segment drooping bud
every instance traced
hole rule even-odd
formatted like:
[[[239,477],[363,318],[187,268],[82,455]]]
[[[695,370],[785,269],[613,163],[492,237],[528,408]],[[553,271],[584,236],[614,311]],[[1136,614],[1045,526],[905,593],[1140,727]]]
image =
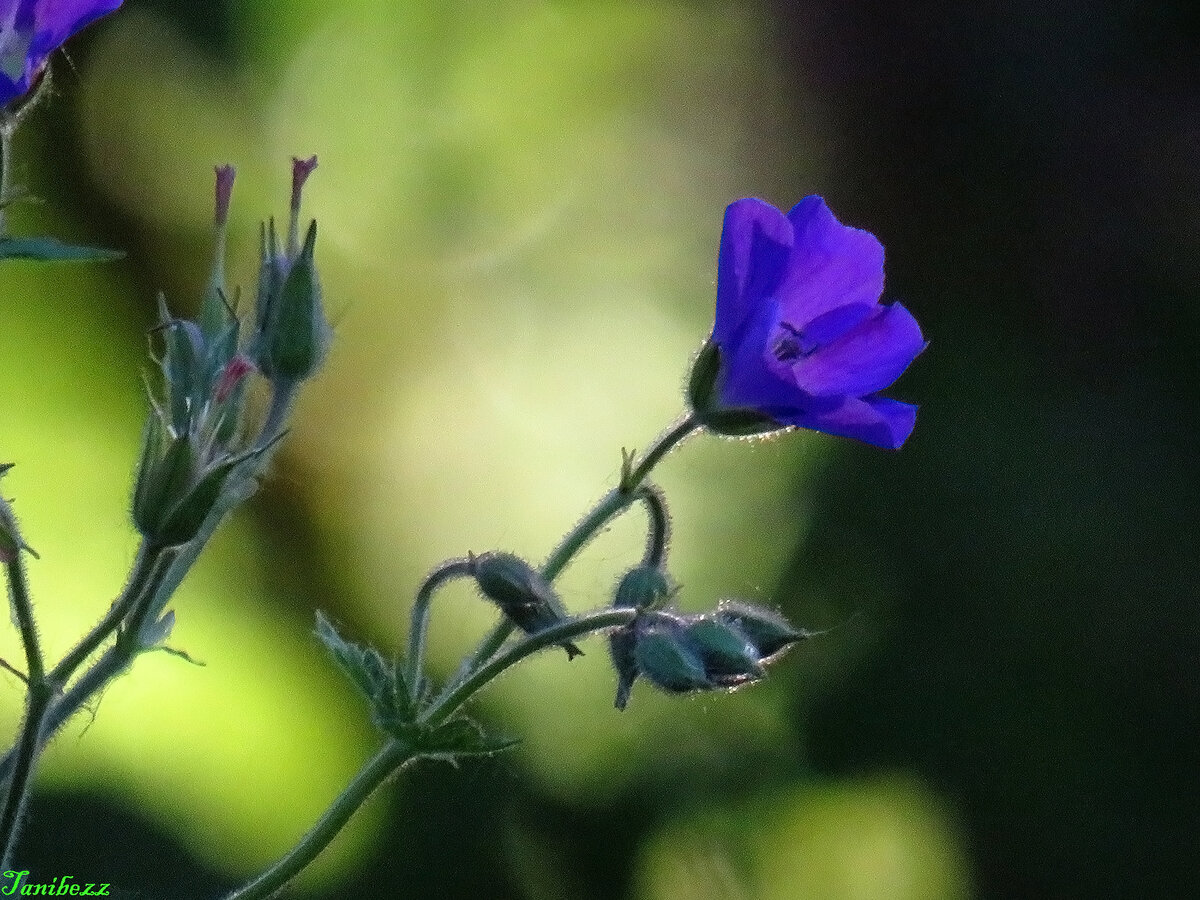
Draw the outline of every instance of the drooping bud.
[[[658,608],[671,596],[672,589],[666,575],[660,568],[652,566],[640,566],[627,572],[618,585],[612,605],[616,608],[635,608],[641,610],[649,610]]]
[[[610,651],[618,677],[616,707],[625,709],[635,680],[641,676],[668,693],[686,693],[733,688],[760,680],[766,675],[766,665],[776,659],[792,643],[813,633],[794,629],[781,615],[739,601],[723,600],[714,613],[685,615],[671,610],[642,612],[629,624],[609,635]]]
[[[568,616],[550,584],[526,562],[513,554],[498,552],[490,552],[476,556],[470,554],[470,570],[481,592],[499,607],[502,613],[515,625],[527,634],[532,635],[566,620]],[[584,653],[574,643],[565,642],[560,645],[566,650],[569,659]]]

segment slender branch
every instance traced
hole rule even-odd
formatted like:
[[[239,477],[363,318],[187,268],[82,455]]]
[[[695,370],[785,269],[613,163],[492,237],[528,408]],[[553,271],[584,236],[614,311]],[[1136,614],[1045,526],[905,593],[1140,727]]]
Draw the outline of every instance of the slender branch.
[[[691,416],[684,416],[658,439],[635,464],[630,461],[619,485],[604,496],[560,543],[551,554],[540,571],[547,580],[552,582],[587,542],[591,540],[608,521],[619,514],[638,498],[638,488],[652,469],[668,452],[700,426]]]
[[[177,551],[173,548],[156,550],[143,543],[139,550],[126,586],[104,617],[53,669],[47,679],[51,689],[51,702],[43,711],[44,722],[35,723],[27,717],[18,744],[24,741],[26,731],[33,731],[35,724],[40,735],[34,750],[35,756],[71,716],[87,703],[91,696],[113,677],[126,669],[136,654],[128,646],[112,647],[64,694],[53,696],[61,691],[79,666],[141,605],[154,594],[158,581],[164,576]],[[0,784],[13,773],[20,746],[7,753],[0,761]]]
[[[7,206],[11,199],[12,163],[12,143],[16,123],[10,119],[0,120],[0,237],[5,237],[7,233]]]
[[[5,563],[10,603],[23,644],[27,668],[27,694],[26,713],[16,746],[11,778],[0,813],[0,871],[6,871],[15,843],[19,823],[26,801],[30,777],[33,771],[48,705],[53,694],[53,685],[46,679],[42,653],[25,575],[21,548],[17,547],[12,560]]]
[[[637,487],[664,456],[685,438],[700,427],[699,422],[690,414],[685,414],[651,445],[636,466],[632,466],[628,478],[623,486],[630,492]]]
[[[298,844],[269,869],[253,881],[227,895],[224,900],[260,900],[271,896],[317,857],[370,795],[392,775],[416,757],[411,750],[394,740],[390,741],[369,761]]]
[[[21,638],[26,660],[27,680],[31,683],[44,679],[44,663],[31,602],[28,591],[21,548],[18,546],[11,561],[5,563],[11,609],[13,613]]]

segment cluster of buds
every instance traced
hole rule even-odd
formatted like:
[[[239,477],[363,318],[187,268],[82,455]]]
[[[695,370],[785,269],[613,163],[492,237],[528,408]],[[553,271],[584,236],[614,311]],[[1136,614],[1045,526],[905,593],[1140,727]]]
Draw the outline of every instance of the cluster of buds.
[[[254,326],[251,335],[243,337],[241,321],[225,287],[224,262],[229,203],[235,174],[229,165],[216,169],[215,250],[212,271],[197,322],[172,317],[160,295],[160,322],[151,333],[160,339],[163,353],[155,359],[161,374],[158,389],[150,388],[151,412],[145,429],[133,500],[133,516],[136,527],[149,542],[164,547],[190,542],[226,492],[244,480],[232,477],[243,465],[262,455],[280,436],[282,416],[297,384],[317,372],[330,340],[313,256],[316,230],[312,222],[302,247],[297,236],[302,184],[316,164],[315,158],[294,161],[291,215],[286,251],[279,251],[273,223],[264,226]],[[246,423],[245,396],[249,376],[257,371],[267,378],[273,390],[271,414],[257,431]]]
[[[740,601],[722,599],[713,613],[685,614],[663,607],[676,591],[660,566],[645,564],[628,571],[618,584],[612,607],[638,611],[631,623],[608,634],[610,654],[618,679],[615,707],[625,709],[635,680],[640,676],[659,688],[673,694],[735,688],[764,678],[767,665],[779,658],[789,646],[813,633],[796,629],[780,614]],[[549,582],[534,568],[514,554],[491,552],[468,557],[468,570],[483,595],[494,603],[512,624],[531,636],[570,618]],[[562,643],[570,659],[583,653],[574,643]]]
[[[609,634],[610,653],[618,678],[615,706],[622,711],[627,705],[635,680],[640,676],[667,693],[687,693],[735,688],[764,678],[767,665],[779,657],[794,642],[810,636],[809,632],[795,629],[781,615],[740,601],[722,600],[714,613],[690,614],[659,608],[673,593],[664,573],[646,565],[630,571],[619,584],[614,605],[639,609],[638,615],[626,626]]]

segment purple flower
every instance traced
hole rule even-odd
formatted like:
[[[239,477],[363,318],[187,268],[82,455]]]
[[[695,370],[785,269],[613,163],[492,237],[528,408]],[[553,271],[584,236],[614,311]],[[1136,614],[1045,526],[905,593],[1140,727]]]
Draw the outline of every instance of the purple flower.
[[[0,107],[26,93],[43,69],[50,54],[74,34],[99,17],[113,11],[121,5],[122,0],[0,0]]]
[[[886,448],[899,448],[914,428],[916,406],[880,396],[926,346],[919,327],[912,315],[898,303],[882,305],[884,248],[872,234],[840,224],[820,196],[808,196],[785,215],[772,206],[753,197],[737,201],[727,207],[720,247],[715,327],[693,373],[689,394],[698,419],[713,431],[731,434],[758,433],[792,425],[847,437]]]

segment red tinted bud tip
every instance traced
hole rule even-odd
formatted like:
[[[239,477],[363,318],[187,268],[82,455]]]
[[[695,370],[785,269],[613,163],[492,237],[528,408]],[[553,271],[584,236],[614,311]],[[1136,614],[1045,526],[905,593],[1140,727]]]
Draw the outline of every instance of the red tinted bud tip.
[[[242,354],[237,354],[226,364],[219,377],[214,392],[214,397],[217,403],[224,403],[239,383],[248,375],[257,369],[248,357]]]
[[[307,159],[293,158],[293,170],[291,210],[299,212],[303,187],[308,177],[317,166],[317,156],[313,155]]]

